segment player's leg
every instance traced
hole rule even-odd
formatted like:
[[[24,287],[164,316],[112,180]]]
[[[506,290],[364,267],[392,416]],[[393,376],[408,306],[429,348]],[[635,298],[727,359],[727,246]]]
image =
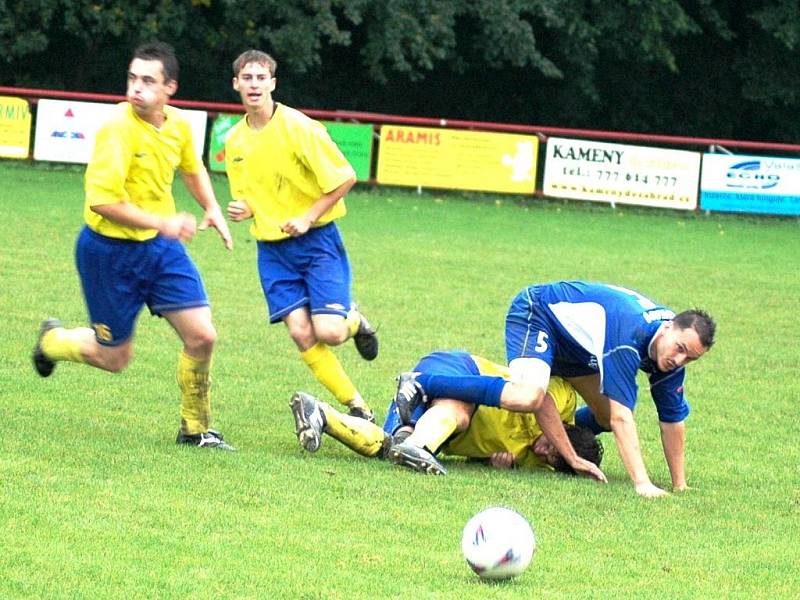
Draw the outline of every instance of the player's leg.
[[[316,313],[313,317],[314,328],[318,339],[332,346],[339,345],[352,338],[359,354],[366,360],[374,360],[378,353],[378,341],[376,331],[356,304],[351,304],[351,308],[343,319],[337,314]]]
[[[404,442],[427,450],[434,455],[440,448],[452,435],[466,430],[469,426],[472,415],[476,407],[472,404],[449,398],[440,398],[433,401],[431,406],[424,413],[417,422],[413,432]]]
[[[260,281],[268,306],[270,323],[284,322],[290,336],[297,346],[303,360],[317,380],[332,393],[339,402],[348,406],[353,414],[374,421],[374,417],[343,368],[338,359],[328,346],[317,338],[309,306],[311,297],[305,279],[306,264],[314,257],[308,255],[309,251],[302,239],[309,234],[300,238],[271,243],[260,242],[258,246],[258,262]],[[338,314],[338,319],[343,323],[346,316],[344,308],[349,300],[349,294],[342,300],[342,309]]]
[[[341,403],[347,406],[350,414],[374,422],[374,416],[347,374],[337,357],[327,344],[317,341],[315,330],[308,311],[307,307],[301,307],[286,315],[283,320],[291,337],[298,347],[303,360],[317,380]]]
[[[150,275],[147,302],[152,313],[164,317],[180,337],[183,345],[178,357],[176,375],[181,397],[180,405],[181,422],[176,442],[204,447],[226,450],[233,450],[218,431],[210,429],[211,413],[211,371],[213,352],[217,337],[206,293],[198,271],[186,252],[184,246],[176,241],[157,238],[152,242],[153,254],[159,257]]]
[[[391,443],[391,437],[376,425],[361,418],[339,412],[329,405],[303,392],[297,392],[291,399],[290,404],[295,422],[295,430],[299,441],[306,450],[313,452],[317,450],[321,443],[321,434],[324,432],[362,456],[384,458]]]
[[[64,328],[58,320],[50,318],[42,322],[38,339],[33,351],[33,362],[37,373],[43,377],[50,376],[57,362],[64,361],[88,364],[95,367],[112,372],[119,372],[127,366],[132,358],[132,342],[130,338],[114,346],[101,345],[97,340],[95,330],[88,327]]]
[[[76,264],[92,327],[64,328],[57,319],[49,319],[42,322],[38,339],[33,352],[33,362],[38,373],[45,378],[51,374],[57,362],[62,361],[85,363],[108,371],[117,372],[125,368],[132,358],[132,339],[135,320],[144,303],[136,274],[128,272],[123,266],[137,261],[142,250],[139,244],[123,243],[97,234],[85,227],[79,235],[76,245]]]
[[[599,481],[606,481],[605,475],[594,464],[579,457],[570,442],[552,398],[546,392],[554,356],[553,344],[558,342],[540,305],[534,285],[525,289],[513,299],[506,318],[506,349],[512,384],[504,389],[504,397],[501,401],[501,407],[520,412],[533,412],[542,431],[572,468]]]
[[[570,382],[587,405],[577,410],[575,416],[576,425],[592,430],[596,435],[603,432],[610,431],[610,406],[608,397],[600,393],[600,374],[592,374],[583,376],[568,378],[569,384]]]
[[[502,377],[491,375],[481,375],[481,371],[471,355],[463,351],[436,351],[422,358],[412,371],[400,374],[397,379],[398,384],[394,400],[401,422],[407,422],[409,416],[418,406],[437,398],[449,398],[475,404],[499,406],[501,394],[506,382]]]
[[[504,389],[501,407],[518,412],[535,412],[544,400],[550,375],[550,366],[553,362],[552,335],[548,324],[539,312],[537,301],[530,288],[526,288],[513,299],[506,317],[505,331],[506,351],[511,377],[512,385]]]
[[[402,441],[393,445],[388,452],[388,457],[391,462],[430,474],[446,474],[446,470],[434,456],[442,444],[455,433],[468,427],[473,405],[449,399],[436,399],[425,411],[416,422],[412,433]]]
[[[310,231],[302,238],[312,266],[304,273],[310,299],[310,307],[317,337],[320,341],[333,346],[338,345],[352,338],[359,353],[365,360],[374,360],[378,353],[378,343],[376,331],[365,317],[351,300],[351,272],[349,259],[338,229],[334,223]]]
[[[176,375],[181,397],[180,413],[181,417],[180,429],[176,441],[182,443],[228,450],[234,450],[232,446],[223,441],[223,437],[218,431],[210,429],[211,413],[211,390],[212,382],[211,373],[213,350],[217,335],[212,320],[210,307],[202,306],[183,310],[165,312],[161,314],[176,331],[184,344],[178,357]]]

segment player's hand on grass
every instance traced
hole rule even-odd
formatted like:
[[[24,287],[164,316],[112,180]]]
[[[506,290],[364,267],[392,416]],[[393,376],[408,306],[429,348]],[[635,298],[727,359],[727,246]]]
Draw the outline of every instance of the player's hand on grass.
[[[576,456],[574,460],[570,465],[578,475],[589,477],[603,483],[607,483],[607,479],[604,473],[593,463],[577,456]]]
[[[635,487],[636,493],[642,497],[651,498],[667,496],[668,492],[649,482],[643,482],[645,483],[636,484]]]
[[[228,203],[227,210],[228,218],[235,222],[239,222],[251,218],[253,215],[252,211],[246,202],[234,200]]]
[[[311,220],[304,216],[291,219],[284,224],[281,228],[283,231],[293,237],[298,237],[306,233],[310,228],[311,224]]]
[[[226,249],[231,250],[233,246],[233,242],[228,225],[222,214],[221,210],[217,204],[205,211],[203,219],[198,227],[199,230],[205,230],[210,226],[216,229],[222,239]]]
[[[491,455],[489,462],[493,467],[503,469],[510,469],[514,467],[515,463],[515,457],[513,453],[509,452],[496,452]]]
[[[185,242],[191,240],[197,229],[197,225],[195,216],[189,213],[181,212],[163,219],[159,228],[159,232],[165,237],[169,239],[176,239]]]

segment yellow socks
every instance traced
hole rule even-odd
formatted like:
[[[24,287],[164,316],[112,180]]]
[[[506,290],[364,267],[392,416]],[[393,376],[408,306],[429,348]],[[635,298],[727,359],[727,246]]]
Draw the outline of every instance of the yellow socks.
[[[181,393],[181,432],[190,435],[208,432],[211,411],[210,390],[211,381],[210,372],[211,360],[200,360],[189,356],[182,351],[179,357],[177,372],[177,380]]]
[[[319,406],[325,417],[326,424],[325,429],[326,433],[362,456],[371,457],[379,455],[383,457],[391,443],[391,438],[378,426],[364,419],[341,413],[324,402],[320,402]]]
[[[337,400],[343,404],[348,404],[358,396],[357,390],[345,372],[338,359],[328,346],[319,342],[306,351],[301,352],[301,356],[312,372],[315,378],[327,389],[332,393]]]
[[[83,327],[68,329],[61,327],[57,327],[46,332],[42,338],[41,343],[41,349],[47,358],[53,361],[68,361],[82,363],[86,362],[81,353],[81,349],[86,342],[94,338],[94,329]]]
[[[405,440],[410,444],[420,448],[425,448],[432,453],[435,453],[440,447],[456,430],[457,424],[456,419],[445,410],[437,410],[438,406],[433,406],[426,411],[417,423],[413,433]]]

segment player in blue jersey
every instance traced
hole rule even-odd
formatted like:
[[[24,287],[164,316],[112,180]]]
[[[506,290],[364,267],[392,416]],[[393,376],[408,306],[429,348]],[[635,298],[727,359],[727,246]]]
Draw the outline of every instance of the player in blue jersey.
[[[190,240],[200,228],[215,227],[229,250],[233,243],[207,173],[194,148],[190,124],[180,111],[166,104],[177,89],[178,62],[170,45],[155,41],[138,47],[128,68],[127,101],[118,105],[112,117],[98,132],[93,155],[86,169],[84,214],[85,224],[76,244],[76,261],[91,322],[91,327],[64,328],[56,318],[43,321],[33,355],[36,372],[47,378],[60,360],[83,363],[116,373],[124,369],[132,359],[135,322],[145,303],[151,312],[167,320],[184,344],[178,358],[177,379],[181,397],[181,423],[176,443],[233,451],[219,432],[209,428],[211,414],[210,371],[216,334],[205,289],[197,269],[181,242]],[[179,170],[188,189],[205,213],[199,226],[193,214],[176,211],[172,190],[175,169]]]
[[[506,346],[512,384],[503,387],[501,394],[477,394],[468,401],[528,413],[547,404],[546,387],[551,375],[562,376],[574,386],[589,407],[579,410],[575,422],[598,431],[612,430],[623,462],[639,494],[650,498],[667,494],[651,482],[642,458],[633,412],[637,396],[636,374],[640,369],[649,375],[651,393],[658,413],[663,447],[674,491],[687,488],[685,469],[685,420],[690,411],[683,390],[686,364],[701,357],[714,344],[715,322],[705,311],[691,310],[678,314],[629,289],[611,285],[573,281],[528,286],[514,298],[506,319]],[[402,414],[408,415],[415,404],[427,398],[448,397],[450,385],[465,383],[442,377],[430,378],[423,375],[406,374],[401,379],[396,398]]]

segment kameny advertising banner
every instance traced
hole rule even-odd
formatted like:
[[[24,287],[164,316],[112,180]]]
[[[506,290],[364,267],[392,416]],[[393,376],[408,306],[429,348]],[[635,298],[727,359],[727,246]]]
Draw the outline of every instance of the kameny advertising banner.
[[[553,197],[690,210],[697,208],[698,187],[701,155],[697,152],[559,138],[548,138],[547,145],[543,189],[545,195]]]
[[[538,142],[537,136],[470,131],[383,125],[381,129],[376,180],[382,184],[527,194],[535,192]]]
[[[34,142],[34,160],[87,164],[91,158],[97,132],[102,125],[113,113],[116,104],[42,99],[37,104],[36,122]],[[199,157],[203,155],[208,114],[204,111],[180,109],[182,113],[191,125],[194,145]]]
[[[716,154],[704,154],[701,182],[701,208],[705,210],[783,215],[800,215],[800,159],[770,157]]]

